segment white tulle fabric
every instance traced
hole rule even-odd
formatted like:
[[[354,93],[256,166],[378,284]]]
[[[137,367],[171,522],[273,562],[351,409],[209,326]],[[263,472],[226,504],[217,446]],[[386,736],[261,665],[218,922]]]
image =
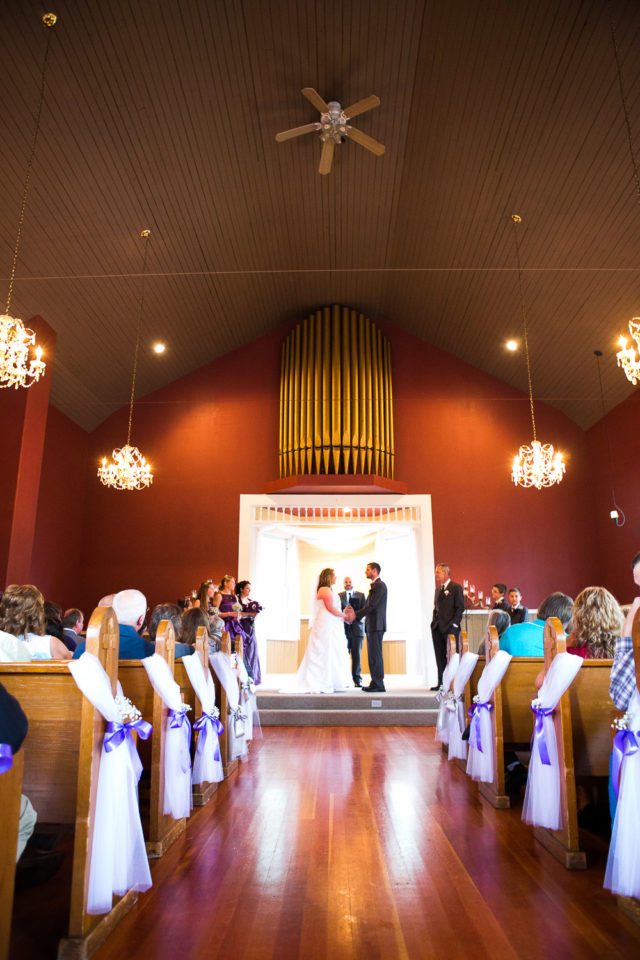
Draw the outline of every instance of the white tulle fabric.
[[[447,710],[448,716],[448,759],[466,759],[467,753],[467,743],[462,738],[466,723],[464,704],[464,691],[478,660],[478,654],[467,651],[462,656],[452,684],[452,691],[454,695],[455,710]]]
[[[534,731],[527,782],[522,814],[522,820],[527,823],[555,830],[560,828],[562,821],[560,798],[560,775],[553,717],[552,713],[542,718],[542,729],[550,763],[543,763],[541,755],[541,736],[536,733],[537,716],[534,715]],[[548,671],[537,698],[544,709],[555,710],[560,699],[572,683],[583,663],[583,658],[564,652],[555,656]]]
[[[220,782],[224,777],[222,761],[219,746],[219,739],[217,730],[212,722],[207,722],[206,727],[202,727],[198,735],[197,745],[194,758],[192,776],[192,784]],[[203,715],[208,715],[212,717],[216,708],[215,701],[215,689],[209,668],[205,670],[198,655],[184,656],[182,661],[194,691],[202,707]]]
[[[257,696],[255,687],[248,674],[245,663],[240,657],[236,655],[236,666],[237,674],[240,684],[240,700],[243,712],[247,714],[246,729],[245,734],[247,741],[262,737],[261,725],[257,701]]]
[[[237,675],[232,656],[221,651],[209,655],[209,661],[227,696],[228,706],[228,717],[222,719],[227,732],[230,761],[247,755],[247,742],[245,734],[247,716],[240,703],[240,694]]]
[[[172,726],[172,719],[170,715],[166,721],[165,733],[164,800],[163,813],[177,819],[190,816],[192,803],[190,745],[190,724],[186,715],[180,726]],[[154,689],[168,708],[178,714],[184,714],[187,706],[183,703],[179,686],[174,679],[168,664],[165,659],[156,653],[142,661]]]
[[[479,700],[478,704],[473,705],[477,707],[478,725],[482,747],[482,751],[477,747],[476,724],[472,721],[471,732],[469,740],[468,758],[466,771],[474,780],[491,783],[494,778],[494,772],[491,711],[479,705],[488,704],[495,689],[502,680],[512,658],[511,654],[503,650],[498,650],[486,665],[478,682],[477,693]]]
[[[619,895],[640,898],[640,749],[634,753],[625,757],[622,762],[619,792],[604,882],[604,887]],[[628,729],[634,733],[640,744],[640,694],[636,687],[627,711],[631,716]]]
[[[88,914],[105,914],[112,909],[113,895],[122,896],[130,889],[141,891],[149,890],[152,884],[140,817],[137,786],[138,774],[134,762],[134,755],[139,769],[140,764],[135,745],[128,735],[121,744],[108,752],[102,747],[98,779],[86,907]],[[107,722],[121,722],[120,714],[112,694],[109,678],[97,657],[85,651],[79,659],[69,661],[69,669],[78,687]]]
[[[437,695],[439,702],[439,710],[436,725],[435,740],[448,744],[448,725],[446,703],[446,695],[449,691],[460,661],[460,656],[457,652],[452,655],[443,672],[443,676],[442,683]]]

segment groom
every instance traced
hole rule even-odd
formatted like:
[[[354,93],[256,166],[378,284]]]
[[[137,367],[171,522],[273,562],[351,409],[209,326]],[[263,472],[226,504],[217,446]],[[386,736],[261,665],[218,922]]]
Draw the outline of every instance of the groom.
[[[387,588],[380,578],[381,566],[376,562],[371,562],[366,566],[365,574],[372,584],[365,604],[356,613],[350,605],[345,608],[345,619],[348,624],[366,617],[366,626],[369,666],[371,678],[370,686],[361,688],[367,692],[385,692],[382,646],[383,635],[386,630],[386,618]]]

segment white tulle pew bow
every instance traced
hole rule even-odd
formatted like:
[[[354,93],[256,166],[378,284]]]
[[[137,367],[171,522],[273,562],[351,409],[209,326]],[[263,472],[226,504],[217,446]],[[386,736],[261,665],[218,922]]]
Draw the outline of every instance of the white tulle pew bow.
[[[142,661],[154,689],[169,709],[165,731],[165,758],[164,803],[163,813],[178,819],[190,816],[191,808],[191,765],[190,756],[191,726],[186,714],[189,705],[183,703],[179,687],[172,675],[170,667],[164,658],[156,653]]]
[[[467,772],[474,780],[489,783],[493,782],[494,774],[491,711],[492,707],[491,700],[494,691],[502,680],[512,658],[510,654],[503,650],[498,650],[486,665],[478,682],[477,693],[470,711],[470,730]]]
[[[640,898],[640,694],[636,686],[624,719],[627,728],[620,728],[614,739],[614,762],[612,768],[612,779],[618,798],[605,876],[604,887],[621,896]]]
[[[452,685],[453,698],[447,703],[448,721],[448,759],[466,759],[467,751],[467,743],[461,738],[465,728],[464,691],[478,660],[478,654],[467,651],[462,656],[454,677]]]
[[[460,662],[460,655],[456,652],[450,658],[444,670],[443,674],[442,683],[435,698],[439,701],[439,710],[436,725],[435,739],[443,743],[448,743],[448,733],[447,702],[452,696],[450,689],[454,677]]]
[[[222,761],[219,746],[219,736],[224,729],[219,719],[219,711],[215,704],[215,689],[209,669],[204,667],[198,655],[184,656],[182,661],[193,688],[202,707],[202,715],[193,723],[193,729],[199,732],[193,765],[192,784],[220,782],[224,777]]]
[[[237,675],[232,655],[219,651],[209,655],[209,661],[227,696],[229,715],[227,725],[227,731],[229,743],[229,755],[230,761],[243,756],[247,753],[246,727],[247,715],[240,701],[240,694]]]
[[[87,897],[87,913],[92,914],[108,913],[112,908],[113,895],[122,896],[129,890],[146,891],[152,884],[139,811],[137,787],[141,766],[131,731],[135,729],[145,740],[151,730],[150,725],[140,720],[124,724],[112,692],[109,678],[97,657],[86,651],[80,658],[69,662],[69,669],[79,689],[107,721],[107,728],[102,747],[98,779]]]
[[[232,658],[233,659],[235,655],[235,661],[237,674],[240,685],[240,702],[247,716],[246,732],[245,734],[247,741],[254,739],[262,736],[255,684],[249,676],[243,659],[236,653]]]
[[[522,814],[523,822],[557,831],[561,827],[560,777],[553,714],[560,699],[572,683],[583,663],[583,658],[562,651],[553,658],[537,698],[532,701],[531,708],[535,715],[534,729],[531,746],[531,757]]]

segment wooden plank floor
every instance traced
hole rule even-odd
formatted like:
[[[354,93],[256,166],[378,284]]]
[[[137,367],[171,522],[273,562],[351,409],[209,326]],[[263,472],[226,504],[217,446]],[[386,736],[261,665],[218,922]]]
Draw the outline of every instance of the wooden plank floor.
[[[625,958],[640,956],[640,930],[617,909],[615,899],[603,891],[604,852],[601,848],[587,872],[567,872],[533,840],[531,830],[520,822],[520,810],[496,811],[477,795],[476,787],[444,758],[430,728],[283,728],[271,727],[255,747],[249,763],[220,788],[209,805],[194,812],[185,834],[160,861],[152,862],[153,885],[96,955],[96,960],[174,960],[175,956],[245,960],[353,960],[527,958]],[[52,952],[33,952],[33,957],[55,956]]]

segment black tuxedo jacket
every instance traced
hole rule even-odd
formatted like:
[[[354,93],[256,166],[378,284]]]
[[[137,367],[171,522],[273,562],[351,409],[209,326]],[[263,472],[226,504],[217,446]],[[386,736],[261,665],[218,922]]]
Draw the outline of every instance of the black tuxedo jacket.
[[[356,638],[364,636],[364,624],[356,619],[351,624],[345,623],[345,633],[350,637]],[[360,609],[365,605],[365,597],[363,593],[358,591],[352,590],[350,604],[356,613]],[[341,591],[339,595],[342,611],[347,606],[346,591]]]
[[[434,608],[431,627],[439,629],[444,636],[450,632],[451,626],[455,623],[460,628],[464,609],[464,595],[462,586],[450,580],[444,592],[440,586],[436,589],[434,601]]]
[[[355,612],[356,619],[359,621],[366,617],[366,627],[367,633],[381,632],[385,632],[387,628],[386,622],[387,588],[385,583],[378,578],[371,586],[366,602],[359,610]]]

